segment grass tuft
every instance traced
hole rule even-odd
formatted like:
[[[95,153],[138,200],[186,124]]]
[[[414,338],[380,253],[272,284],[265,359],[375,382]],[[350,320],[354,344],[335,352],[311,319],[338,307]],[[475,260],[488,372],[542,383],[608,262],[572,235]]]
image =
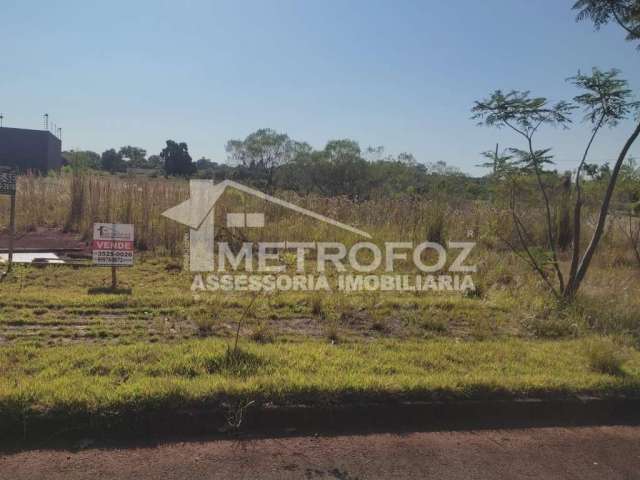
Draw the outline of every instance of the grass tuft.
[[[271,343],[276,339],[273,334],[270,330],[265,321],[256,327],[250,334],[250,339],[255,342],[260,344]]]
[[[328,341],[333,344],[336,344],[340,342],[340,337],[338,323],[334,321],[329,323],[326,330],[325,334]]]
[[[586,344],[585,351],[590,369],[596,372],[610,375],[619,376],[624,375],[623,366],[627,358],[621,347],[608,338],[592,338]]]
[[[314,293],[310,298],[311,309],[311,313],[316,316],[323,318],[325,317],[325,313],[324,308],[322,296],[318,293]]]
[[[218,316],[214,312],[208,311],[203,311],[192,314],[191,320],[195,325],[198,331],[199,335],[203,336],[207,336],[213,333],[214,330],[218,323]]]

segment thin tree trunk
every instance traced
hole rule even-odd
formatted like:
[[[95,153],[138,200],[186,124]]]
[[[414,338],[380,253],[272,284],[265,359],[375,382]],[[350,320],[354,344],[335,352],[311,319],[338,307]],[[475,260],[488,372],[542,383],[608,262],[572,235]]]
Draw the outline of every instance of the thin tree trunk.
[[[565,286],[563,276],[559,265],[553,231],[554,226],[553,219],[551,212],[550,202],[543,182],[541,176],[540,168],[536,162],[531,138],[527,138],[530,153],[538,185],[543,197],[546,214],[548,244],[552,254],[552,262],[559,284],[559,288],[561,292],[565,290]]]
[[[600,118],[597,125],[594,129],[583,155],[581,162],[577,170],[576,177],[576,201],[574,211],[573,247],[572,257],[568,282],[566,288],[567,290],[571,289],[575,281],[578,270],[580,257],[581,237],[581,228],[582,199],[581,176],[582,170],[586,162],[587,155],[596,136],[604,120],[604,113]]]
[[[613,169],[601,207],[596,227],[590,243],[586,250],[578,268],[576,276],[566,290],[564,298],[572,298],[576,294],[586,274],[596,249],[603,234],[609,210],[610,204],[616,185],[618,176],[627,154],[634,142],[640,134],[640,122],[632,134],[628,139],[620,153]]]

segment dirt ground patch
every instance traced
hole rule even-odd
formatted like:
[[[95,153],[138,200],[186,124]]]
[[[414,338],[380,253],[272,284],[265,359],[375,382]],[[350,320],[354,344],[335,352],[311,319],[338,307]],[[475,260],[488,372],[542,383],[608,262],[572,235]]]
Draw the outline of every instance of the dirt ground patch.
[[[90,253],[90,247],[87,243],[82,241],[77,234],[69,233],[65,233],[57,229],[39,228],[35,231],[18,233],[14,243],[15,250],[56,251],[71,251],[85,253]],[[8,231],[2,231],[0,234],[0,250],[4,250],[8,249],[9,239]]]
[[[95,445],[91,439],[83,440],[73,449],[31,451],[0,457],[0,479],[134,479],[150,479],[217,478],[230,480],[256,478],[267,479],[332,479],[351,480],[437,478],[442,479],[484,479],[513,478],[636,479],[640,470],[640,428],[617,427],[555,428],[365,435],[361,436],[305,437],[211,441],[201,440],[164,443],[154,443],[151,439],[143,445]]]

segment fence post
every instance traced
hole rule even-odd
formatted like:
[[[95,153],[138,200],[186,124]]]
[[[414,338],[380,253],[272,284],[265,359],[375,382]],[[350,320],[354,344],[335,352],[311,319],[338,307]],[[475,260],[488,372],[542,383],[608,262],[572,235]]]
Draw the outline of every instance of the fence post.
[[[10,198],[11,198],[10,203],[10,227],[8,249],[8,259],[7,274],[12,271],[13,258],[14,242],[16,227],[15,214],[16,216],[16,195],[15,190]]]

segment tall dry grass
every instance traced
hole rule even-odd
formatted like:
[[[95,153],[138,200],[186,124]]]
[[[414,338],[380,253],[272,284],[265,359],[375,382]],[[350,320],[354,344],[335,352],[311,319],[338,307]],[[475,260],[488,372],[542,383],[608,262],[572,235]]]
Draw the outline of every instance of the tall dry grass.
[[[161,216],[163,211],[187,199],[190,193],[187,180],[126,176],[91,175],[81,172],[43,177],[30,175],[19,177],[17,200],[17,229],[23,232],[42,227],[49,227],[77,233],[85,240],[91,240],[93,222],[133,223],[136,229],[136,245],[138,249],[174,255],[182,250],[186,228]],[[426,196],[409,195],[392,197],[381,196],[366,201],[356,202],[346,197],[324,197],[316,195],[299,195],[293,192],[279,192],[277,196],[292,203],[371,233],[374,244],[389,241],[409,241],[417,243],[427,240],[440,242],[476,240],[484,251],[508,251],[505,240],[518,244],[507,210],[486,202],[465,200],[440,195]],[[339,241],[348,244],[361,239],[348,232],[301,215],[295,214],[284,208],[232,190],[215,205],[217,240],[248,241]],[[628,238],[615,224],[613,217],[600,249],[600,260],[610,265],[634,259]],[[544,249],[546,241],[544,214],[539,206],[523,204],[521,214],[528,226],[531,245]],[[265,212],[266,228],[237,230],[225,228],[227,212]],[[7,226],[9,204],[5,197],[0,202],[0,230]],[[595,223],[595,212],[586,212],[583,238],[588,238]]]
[[[188,197],[188,183],[181,181],[132,177],[94,176],[77,172],[72,174],[45,177],[32,175],[19,176],[16,201],[17,206],[16,215],[17,231],[28,232],[40,228],[54,228],[69,232],[76,232],[85,240],[91,240],[93,222],[133,223],[136,228],[136,248],[143,250],[160,250],[170,253],[178,253],[185,229],[161,216],[163,211]],[[8,202],[0,202],[0,229],[6,225],[9,213]]]

